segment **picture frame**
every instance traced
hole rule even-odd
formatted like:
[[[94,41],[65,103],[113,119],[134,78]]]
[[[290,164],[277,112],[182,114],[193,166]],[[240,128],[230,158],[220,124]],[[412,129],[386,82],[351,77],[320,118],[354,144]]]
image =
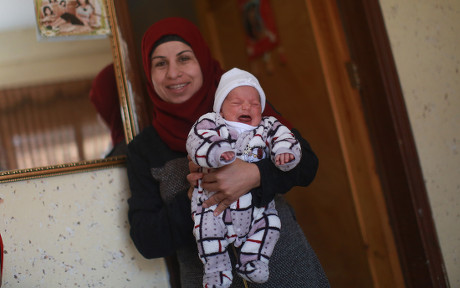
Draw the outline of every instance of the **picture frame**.
[[[34,0],[34,5],[36,18],[37,36],[38,41],[55,41],[70,40],[104,38],[110,34],[110,29],[107,10],[106,0]]]

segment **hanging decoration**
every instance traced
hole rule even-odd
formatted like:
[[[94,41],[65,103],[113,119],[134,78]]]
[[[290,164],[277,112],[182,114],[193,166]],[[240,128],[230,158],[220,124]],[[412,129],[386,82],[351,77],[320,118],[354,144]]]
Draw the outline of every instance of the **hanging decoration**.
[[[38,40],[71,40],[95,38],[106,38],[110,31],[105,0],[34,0],[37,26],[37,36]]]
[[[268,0],[238,0],[246,34],[246,44],[247,52],[250,58],[253,59],[262,55],[266,52],[272,50],[279,44],[278,35],[271,7]]]
[[[282,50],[280,46],[278,33],[273,12],[268,0],[237,0],[245,29],[246,47],[247,53],[250,61],[262,56],[268,72],[272,72],[274,68],[273,67],[271,57],[271,51],[277,50],[280,55],[281,64],[284,64],[284,59],[281,54]]]

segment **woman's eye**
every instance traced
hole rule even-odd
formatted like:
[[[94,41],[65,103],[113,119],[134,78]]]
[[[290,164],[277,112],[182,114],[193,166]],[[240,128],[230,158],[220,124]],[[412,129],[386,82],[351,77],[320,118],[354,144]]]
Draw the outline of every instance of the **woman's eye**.
[[[179,59],[180,62],[185,62],[191,59],[189,58],[191,57],[185,56],[181,56]]]
[[[153,63],[153,66],[156,67],[162,67],[166,65],[166,61],[157,61]]]

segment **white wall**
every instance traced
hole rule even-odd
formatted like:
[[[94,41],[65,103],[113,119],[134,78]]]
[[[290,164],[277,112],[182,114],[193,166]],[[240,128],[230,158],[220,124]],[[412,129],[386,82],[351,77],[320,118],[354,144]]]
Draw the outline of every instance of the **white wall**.
[[[400,79],[413,131],[437,231],[451,287],[460,287],[460,137],[460,0],[380,0]]]
[[[127,199],[130,195],[125,168],[115,168],[90,172],[32,180],[0,184],[0,231],[5,247],[4,262],[3,288],[44,287],[168,287],[166,267],[162,259],[146,260],[137,251],[129,237],[129,225],[127,221]]]

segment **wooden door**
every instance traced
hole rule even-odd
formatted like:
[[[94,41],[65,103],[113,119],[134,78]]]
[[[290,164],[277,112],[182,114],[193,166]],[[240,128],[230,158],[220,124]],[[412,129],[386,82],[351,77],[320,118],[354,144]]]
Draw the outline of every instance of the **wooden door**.
[[[350,84],[346,67],[353,67],[350,61],[336,7],[331,1],[277,0],[269,1],[277,29],[280,43],[276,48],[253,60],[247,58],[245,43],[245,33],[240,12],[236,0],[215,1],[197,0],[197,6],[201,29],[210,44],[215,55],[226,70],[236,66],[250,71],[258,77],[270,102],[293,124],[310,143],[320,159],[320,167],[314,183],[306,188],[295,188],[286,196],[296,211],[297,218],[323,265],[333,287],[403,287],[404,285],[380,183],[376,174],[372,148],[366,128],[358,91]]]

